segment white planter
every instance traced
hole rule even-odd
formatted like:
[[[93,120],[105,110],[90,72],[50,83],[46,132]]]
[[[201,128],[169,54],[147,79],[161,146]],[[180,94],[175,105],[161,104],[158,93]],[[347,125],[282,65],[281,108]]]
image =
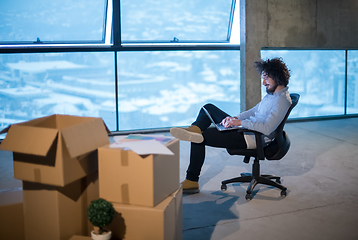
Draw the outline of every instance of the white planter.
[[[92,239],[95,240],[110,240],[112,236],[112,232],[110,231],[105,232],[100,235],[98,235],[94,234],[94,231],[92,231],[91,234]]]

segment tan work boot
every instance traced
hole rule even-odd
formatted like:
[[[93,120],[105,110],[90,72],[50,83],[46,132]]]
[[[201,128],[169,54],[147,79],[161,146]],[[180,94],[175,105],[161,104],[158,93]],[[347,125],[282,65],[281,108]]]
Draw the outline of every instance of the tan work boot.
[[[181,182],[183,189],[183,194],[191,194],[198,193],[200,192],[199,187],[199,186],[198,182],[193,181],[186,179],[182,182]]]
[[[187,128],[179,128],[175,127],[170,129],[170,132],[172,136],[179,139],[179,140],[188,141],[196,143],[200,143],[203,142],[204,138],[203,138],[201,129],[198,126],[192,125]]]

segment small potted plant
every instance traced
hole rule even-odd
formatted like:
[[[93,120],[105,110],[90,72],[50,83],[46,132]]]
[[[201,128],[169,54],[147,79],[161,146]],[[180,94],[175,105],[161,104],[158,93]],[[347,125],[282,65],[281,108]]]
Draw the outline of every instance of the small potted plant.
[[[112,234],[110,230],[104,230],[103,228],[111,223],[114,217],[115,211],[112,204],[106,200],[102,198],[98,198],[100,199],[93,200],[88,208],[87,212],[89,221],[93,224],[94,228],[94,229],[91,233],[91,235],[92,239],[97,240],[107,240],[111,239]]]

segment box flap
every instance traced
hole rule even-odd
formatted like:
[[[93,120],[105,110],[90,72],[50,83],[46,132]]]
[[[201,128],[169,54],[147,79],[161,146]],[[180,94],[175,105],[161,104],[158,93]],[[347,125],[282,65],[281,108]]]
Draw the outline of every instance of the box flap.
[[[111,134],[111,132],[108,127],[103,120],[103,123],[105,127],[108,134]]]
[[[31,127],[22,125],[14,124],[9,129],[6,138],[1,142],[0,149],[3,150],[23,153],[26,154],[31,154],[35,155],[46,156],[48,151],[50,148],[53,142],[57,136],[58,130],[54,129],[46,129],[35,127]]]
[[[27,121],[21,122],[14,124],[12,124],[1,130],[0,133],[1,134],[7,133],[9,129],[12,125],[19,125],[28,126],[32,126],[37,127],[35,126],[42,127],[46,127],[48,126],[43,126],[42,123],[48,121],[48,119],[53,118],[54,118],[55,115],[51,115],[49,116],[43,117],[35,119],[32,119]],[[56,128],[55,126],[51,128]]]
[[[29,120],[24,122],[18,123],[18,125],[31,126],[36,127],[47,128],[51,128],[56,129],[55,120],[55,116],[57,115],[50,115],[48,116],[42,117]]]
[[[8,126],[0,131],[0,135],[1,134],[7,133],[9,129],[11,126],[10,124],[9,126]]]
[[[104,124],[102,118],[86,118],[85,121],[80,124],[74,125],[60,130],[65,143],[71,158],[73,158],[97,149],[98,148],[104,145],[109,144],[109,140],[107,132]]]

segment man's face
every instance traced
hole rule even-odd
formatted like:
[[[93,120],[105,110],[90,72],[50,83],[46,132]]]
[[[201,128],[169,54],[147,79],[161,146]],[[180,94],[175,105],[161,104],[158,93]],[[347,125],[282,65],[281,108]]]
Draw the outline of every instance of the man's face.
[[[268,76],[265,72],[262,72],[261,77],[263,79],[263,83],[262,83],[266,88],[266,92],[269,94],[274,93],[277,87],[277,85],[273,79]]]

